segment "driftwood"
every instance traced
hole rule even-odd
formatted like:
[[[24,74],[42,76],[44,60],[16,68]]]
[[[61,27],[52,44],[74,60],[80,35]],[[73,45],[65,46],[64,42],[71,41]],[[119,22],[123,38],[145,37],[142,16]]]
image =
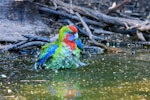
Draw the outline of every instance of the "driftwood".
[[[109,47],[105,44],[101,43],[104,41],[107,42],[107,40],[105,36],[128,33],[131,33],[139,38],[139,40],[144,41],[146,42],[137,42],[142,44],[147,43],[145,44],[149,45],[149,42],[147,41],[149,37],[150,25],[150,21],[148,20],[144,20],[144,21],[137,18],[132,17],[128,15],[126,15],[120,12],[118,12],[118,9],[120,9],[131,0],[123,0],[120,4],[114,5],[108,9],[104,11],[100,11],[75,5],[72,4],[72,0],[68,3],[66,3],[60,0],[50,0],[50,1],[54,6],[54,7],[35,2],[31,1],[32,2],[36,5],[39,11],[46,15],[50,15],[55,18],[57,17],[60,19],[55,21],[58,23],[73,24],[78,28],[79,32],[79,33],[82,37],[86,37],[89,44],[87,45],[94,45],[103,48],[108,51],[118,52],[118,49]],[[11,50],[18,50],[31,47],[38,46],[38,47],[48,42],[52,42],[56,40],[58,36],[58,35],[52,38],[51,39],[39,36],[27,35],[22,35],[22,36],[27,39],[20,41],[8,46],[3,46],[5,47],[4,51]],[[123,17],[114,16],[110,15],[113,13],[118,14]],[[113,29],[114,27],[116,28],[117,27],[119,29]],[[49,18],[50,17],[46,18],[49,19]],[[135,30],[134,31],[134,32],[131,31]],[[147,38],[144,37],[147,36]]]
[[[148,23],[145,21],[138,20],[134,20],[122,18],[109,16],[99,12],[100,11],[90,9],[88,8],[81,7],[73,5],[72,8],[73,10],[83,15],[85,15],[96,19],[105,23],[117,25],[125,26],[126,23],[128,26],[137,26],[136,28],[142,31],[146,30],[150,30],[150,23]],[[59,0],[54,0],[52,1],[59,5],[63,6],[69,9],[70,8],[69,4],[63,2]]]
[[[5,46],[3,49],[3,51],[15,50],[24,49],[22,48],[27,48],[31,47],[36,46],[40,47],[41,46],[48,42],[52,42],[56,41],[56,40],[58,37],[58,35],[54,36],[56,37],[50,38],[52,39],[37,36],[29,35],[23,35],[26,39],[27,37],[27,39],[18,43],[15,43],[11,45]]]
[[[42,11],[47,12],[51,14],[62,16],[67,18],[79,21],[81,20],[76,16],[69,14],[63,11],[57,11],[53,9],[45,7],[39,7],[39,10]],[[96,25],[97,26],[104,27],[105,23],[104,25],[100,22],[95,21],[85,18],[84,17],[84,21],[89,24]]]
[[[113,7],[113,6],[108,9],[109,10],[103,11],[103,13],[108,14],[114,12],[122,7],[129,2],[129,0],[125,0],[123,1],[119,4]]]
[[[150,22],[148,21],[143,21],[139,20],[131,19],[116,17],[109,16],[99,12],[100,11],[90,9],[88,8],[81,7],[73,5],[72,4],[72,9],[77,12],[83,15],[91,17],[102,22],[109,24],[110,24],[126,27],[127,29],[131,28],[129,29],[135,28],[140,31],[149,31],[150,29]],[[56,0],[52,1],[59,5],[62,6],[63,6],[69,9],[70,8],[69,4],[63,2],[59,0]],[[122,5],[128,2],[128,0],[125,0],[121,5]],[[140,40],[141,38],[140,36],[144,37],[141,35],[143,34],[139,35],[141,36],[137,35],[139,38]],[[119,5],[119,6],[117,8],[121,6]]]
[[[105,49],[106,49],[108,48],[104,45],[100,43],[99,44],[96,40],[95,41],[93,37],[94,37],[91,31],[88,26],[84,21],[79,13],[76,13],[77,17],[78,16],[82,23],[88,33],[89,38],[91,41],[91,43],[97,44],[99,46]]]

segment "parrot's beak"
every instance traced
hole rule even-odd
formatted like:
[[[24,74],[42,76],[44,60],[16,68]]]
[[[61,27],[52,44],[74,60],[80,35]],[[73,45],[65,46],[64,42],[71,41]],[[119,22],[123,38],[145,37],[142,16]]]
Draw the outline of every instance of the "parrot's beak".
[[[70,35],[68,38],[69,41],[73,41],[77,39],[78,39],[78,33],[73,33],[75,34]]]
[[[78,33],[76,33],[74,35],[76,40],[77,38],[78,40]]]

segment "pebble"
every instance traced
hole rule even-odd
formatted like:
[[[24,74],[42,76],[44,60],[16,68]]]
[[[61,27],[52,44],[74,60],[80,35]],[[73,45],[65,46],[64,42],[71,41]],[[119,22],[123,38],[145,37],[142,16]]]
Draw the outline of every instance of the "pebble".
[[[7,78],[7,77],[5,74],[1,74],[0,76],[3,78]]]

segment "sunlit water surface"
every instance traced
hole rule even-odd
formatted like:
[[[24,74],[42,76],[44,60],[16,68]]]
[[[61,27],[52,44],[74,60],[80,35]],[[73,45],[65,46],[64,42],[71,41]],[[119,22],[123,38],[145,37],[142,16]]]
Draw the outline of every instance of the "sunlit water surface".
[[[150,100],[150,53],[137,53],[134,55],[129,54],[131,53],[109,54],[97,55],[93,55],[89,62],[91,63],[89,66],[76,69],[66,69],[55,71],[55,72],[50,70],[48,71],[42,70],[36,71],[32,69],[36,57],[33,55],[17,54],[6,52],[8,53],[0,53],[0,100]]]

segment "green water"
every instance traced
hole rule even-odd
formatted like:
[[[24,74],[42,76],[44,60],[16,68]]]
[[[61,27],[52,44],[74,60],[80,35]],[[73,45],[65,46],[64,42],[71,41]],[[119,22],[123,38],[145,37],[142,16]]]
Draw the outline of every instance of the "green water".
[[[29,55],[20,55],[12,53],[0,54],[0,94],[0,100],[150,100],[150,52],[146,53],[136,53],[136,55],[131,55],[130,53],[110,54],[99,55],[92,56],[92,59],[90,61],[90,65],[86,67],[75,69],[68,69],[60,70],[57,72],[41,70],[42,71],[35,71],[31,70],[35,60],[35,56]]]

